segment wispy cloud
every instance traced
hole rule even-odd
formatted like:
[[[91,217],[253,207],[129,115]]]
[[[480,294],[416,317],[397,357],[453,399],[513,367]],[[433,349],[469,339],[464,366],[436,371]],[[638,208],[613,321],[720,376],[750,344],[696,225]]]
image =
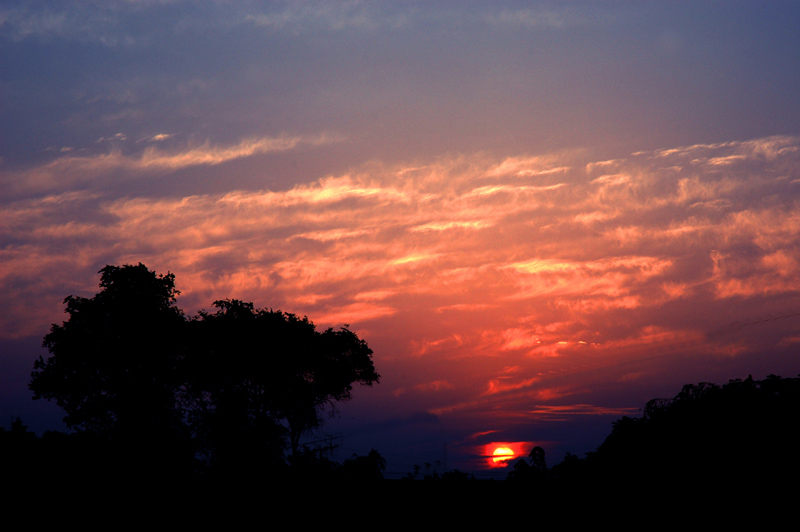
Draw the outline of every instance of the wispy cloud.
[[[323,31],[337,33],[347,31],[373,32],[386,29],[423,28],[432,24],[465,25],[478,27],[495,26],[526,30],[554,29],[596,22],[597,17],[578,9],[509,8],[501,4],[460,11],[440,6],[354,0],[331,3],[302,0],[292,0],[268,3],[207,3],[194,10],[176,8],[185,0],[151,0],[145,1],[110,0],[103,2],[89,1],[77,3],[22,3],[0,10],[0,31],[3,36],[17,41],[28,39],[63,39],[96,43],[110,47],[151,45],[154,39],[154,27],[179,33],[193,27],[207,29],[212,26],[222,30],[248,25],[264,31],[286,33],[294,35]]]
[[[157,172],[162,173],[198,166],[211,166],[260,154],[282,152],[294,149],[301,145],[317,146],[342,141],[342,136],[324,134],[316,136],[296,136],[262,137],[241,140],[237,144],[225,146],[215,145],[208,142],[201,145],[170,151],[163,150],[151,145],[138,154],[127,155],[117,146],[109,153],[83,156],[69,155],[60,157],[44,165],[19,173],[5,176],[8,183],[17,183],[18,188],[44,189],[65,188],[77,182],[82,182],[122,171],[134,175]],[[125,133],[118,133],[112,136],[100,138],[97,142],[115,141],[119,142],[127,140]],[[160,134],[150,138],[154,141],[166,140],[170,135]]]
[[[276,5],[274,9],[248,14],[244,17],[245,21],[266,29],[276,31],[289,31],[293,33],[304,33],[321,28],[334,31],[354,30],[373,31],[383,27],[399,27],[408,23],[410,13],[386,8],[392,7],[378,3],[350,0],[343,2],[330,3],[318,2],[292,1]]]
[[[800,186],[800,139],[780,137],[634,154],[630,158],[584,164],[564,156],[493,159],[484,154],[439,159],[412,166],[371,164],[281,191],[243,190],[178,197],[113,197],[101,192],[54,193],[5,203],[0,214],[0,286],[10,301],[0,321],[2,335],[40,334],[60,315],[60,302],[67,293],[91,294],[97,279],[91,274],[107,263],[143,262],[154,269],[176,273],[182,306],[191,312],[225,296],[253,300],[256,304],[308,315],[322,326],[350,325],[370,332],[370,343],[388,364],[408,364],[418,369],[402,374],[392,388],[407,398],[419,393],[435,398],[432,409],[440,413],[490,406],[497,412],[528,412],[531,401],[540,415],[610,413],[602,407],[556,407],[565,396],[577,396],[589,380],[599,387],[613,375],[647,379],[651,361],[703,352],[708,356],[739,357],[765,345],[794,345],[797,335],[790,319],[774,322],[768,339],[753,332],[756,327],[727,327],[756,311],[792,316],[800,295]],[[102,174],[123,167],[135,176],[201,165],[211,166],[260,153],[293,149],[298,145],[331,142],[329,138],[282,137],[247,140],[227,147],[206,145],[174,152],[151,149],[133,157],[118,153],[94,157],[62,157],[29,175]],[[572,376],[575,387],[559,382]]]

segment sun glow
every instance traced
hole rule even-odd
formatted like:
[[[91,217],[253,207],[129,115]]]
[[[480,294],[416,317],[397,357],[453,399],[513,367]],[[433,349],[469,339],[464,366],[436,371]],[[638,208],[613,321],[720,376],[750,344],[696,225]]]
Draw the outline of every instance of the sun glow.
[[[526,456],[532,446],[532,442],[492,442],[484,446],[483,454],[486,458],[486,462],[489,468],[505,468],[519,457]]]
[[[494,450],[492,459],[495,464],[508,461],[514,458],[514,452],[507,447],[499,447]]]

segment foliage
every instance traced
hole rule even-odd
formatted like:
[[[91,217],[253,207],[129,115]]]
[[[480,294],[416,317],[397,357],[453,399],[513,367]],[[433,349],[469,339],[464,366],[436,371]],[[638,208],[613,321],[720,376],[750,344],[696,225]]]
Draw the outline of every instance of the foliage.
[[[800,473],[800,463],[796,451],[800,441],[796,428],[800,411],[800,378],[783,378],[770,374],[765,380],[757,381],[752,378],[732,380],[721,386],[706,382],[685,385],[673,399],[655,399],[648,402],[641,418],[623,417],[614,423],[611,433],[595,452],[590,454],[581,466],[576,462],[567,476],[575,478],[590,478],[599,483],[612,479],[628,485],[653,486],[685,485],[688,479],[704,479],[702,484],[706,489],[713,485],[722,488],[764,485]]]
[[[706,382],[685,385],[675,397],[668,399],[653,399],[646,404],[641,417],[623,417],[613,423],[612,431],[598,449],[583,459],[568,452],[562,462],[549,469],[544,464],[544,450],[531,452],[531,464],[520,459],[506,478],[516,481],[538,481],[530,485],[546,489],[548,493],[592,494],[600,490],[633,490],[641,492],[678,489],[704,492],[715,489],[738,490],[756,486],[777,486],[800,473],[800,459],[796,451],[800,443],[800,435],[796,429],[800,415],[800,378],[786,378],[770,375],[758,382],[752,378],[731,380],[722,386]]]
[[[316,331],[313,322],[290,313],[254,308],[252,304],[234,300],[215,301],[216,313],[202,312],[192,323],[195,343],[187,365],[190,377],[189,394],[194,400],[194,421],[207,428],[220,428],[235,434],[244,428],[275,437],[282,431],[277,421],[286,421],[292,453],[297,452],[300,435],[322,423],[321,412],[326,406],[334,407],[335,402],[350,399],[354,383],[370,386],[381,378],[374,368],[371,349],[349,329]]]
[[[176,292],[173,274],[157,275],[141,264],[134,266],[107,266],[101,270],[100,292],[94,298],[68,297],[64,300],[69,319],[61,325],[53,325],[43,344],[52,355],[46,360],[41,357],[35,362],[30,387],[36,399],[43,398],[54,401],[66,411],[65,423],[70,427],[108,436],[130,435],[145,432],[172,433],[180,428],[181,414],[175,401],[175,393],[179,385],[176,369],[181,357],[183,314],[175,305]]]
[[[319,425],[323,409],[350,398],[354,383],[370,385],[379,381],[368,345],[349,329],[317,331],[311,321],[288,313],[254,308],[253,304],[235,300],[216,301],[214,312],[203,312],[189,321],[175,303],[176,291],[173,274],[159,275],[142,265],[107,266],[101,270],[100,290],[92,299],[70,296],[65,299],[68,320],[51,328],[43,341],[51,356],[36,360],[30,384],[35,399],[53,400],[66,411],[66,425],[96,440],[118,455],[135,455],[155,468],[167,463],[188,465],[197,459],[216,472],[261,471],[286,466],[282,456],[288,440],[294,453],[302,433]]]

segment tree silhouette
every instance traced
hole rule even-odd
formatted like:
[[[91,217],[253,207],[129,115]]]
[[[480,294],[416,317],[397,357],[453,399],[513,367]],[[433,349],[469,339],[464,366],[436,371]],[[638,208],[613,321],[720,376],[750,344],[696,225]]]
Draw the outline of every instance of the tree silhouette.
[[[124,476],[182,473],[199,468],[224,475],[256,475],[287,467],[283,452],[288,445],[296,455],[301,435],[322,423],[322,411],[350,398],[354,383],[371,385],[380,379],[372,362],[372,349],[348,328],[318,332],[311,321],[293,314],[255,308],[253,304],[236,300],[215,301],[213,312],[202,312],[189,321],[176,305],[175,275],[158,275],[142,265],[107,266],[100,271],[100,291],[91,298],[68,296],[64,301],[69,318],[60,325],[53,325],[43,344],[51,356],[36,360],[29,385],[36,399],[53,400],[66,411],[65,424],[78,431],[81,443],[92,448],[97,463]]]
[[[281,395],[279,409],[289,425],[291,449],[295,452],[302,434],[320,425],[322,421],[321,413],[328,406],[334,414],[337,402],[349,400],[354,383],[370,386],[379,382],[380,376],[375,370],[372,360],[372,350],[354,333],[345,327],[339,330],[328,329],[321,333],[314,332],[313,337],[300,339],[299,345],[303,347],[296,356],[291,356],[293,346],[283,343],[288,364],[287,385]],[[304,317],[302,331],[314,330],[314,325]],[[288,323],[298,319],[292,315],[284,315]]]
[[[342,467],[344,479],[348,481],[369,481],[382,480],[386,465],[386,461],[374,448],[365,456],[361,456],[354,454],[352,458],[345,460]]]
[[[198,442],[198,450],[216,471],[241,470],[245,465],[252,470],[282,462],[287,430],[280,424],[279,399],[281,389],[287,385],[280,366],[285,363],[270,348],[289,339],[282,337],[289,331],[275,329],[278,322],[266,314],[255,310],[253,304],[235,300],[215,301],[216,313],[202,312],[189,324],[190,349],[183,365],[186,383],[182,397],[189,423]],[[255,458],[259,456],[260,464],[249,463]]]
[[[81,440],[102,447],[103,460],[117,460],[114,466],[149,475],[154,471],[194,468],[197,460],[219,473],[261,472],[285,466],[284,453],[287,443],[296,454],[301,434],[321,424],[324,409],[350,398],[354,383],[370,385],[379,381],[368,345],[348,328],[318,332],[312,322],[289,313],[254,308],[253,304],[236,300],[216,301],[214,312],[200,312],[197,317],[188,321],[175,303],[176,291],[173,274],[159,275],[142,265],[107,266],[101,270],[100,291],[92,298],[69,296],[64,300],[69,318],[60,325],[53,325],[43,342],[51,356],[36,360],[29,385],[36,399],[53,400],[65,410],[64,422],[84,436]]]
[[[544,480],[548,472],[545,457],[545,452],[543,448],[539,446],[535,446],[529,455],[531,463],[527,463],[524,458],[520,458],[514,465],[512,469],[507,476],[507,480],[531,482],[532,483],[540,483]]]
[[[65,422],[69,427],[105,435],[160,429],[171,430],[180,424],[180,415],[175,400],[175,392],[178,386],[176,368],[181,352],[182,312],[174,305],[176,293],[173,274],[157,275],[141,264],[134,266],[107,266],[101,270],[100,292],[90,299],[70,296],[64,300],[69,319],[61,325],[53,325],[43,344],[52,355],[45,361],[41,356],[35,363],[30,386],[35,399],[44,398],[54,401],[66,411]]]
[[[335,402],[350,399],[354,383],[369,385],[379,382],[380,375],[374,369],[371,351],[365,342],[347,328],[317,332],[313,322],[290,313],[254,308],[253,304],[235,300],[223,300],[214,302],[216,313],[202,312],[192,323],[195,345],[188,360],[190,400],[200,426],[234,434],[239,430],[233,425],[255,427],[262,437],[282,438],[280,426],[276,422],[285,421],[292,453],[296,455],[301,435],[322,423],[321,413],[327,405],[335,409]]]
[[[544,474],[547,470],[545,455],[545,452],[543,448],[539,446],[535,446],[532,450],[530,454],[531,464],[532,468],[540,474]]]
[[[69,320],[53,326],[42,342],[52,355],[46,360],[41,357],[35,362],[30,386],[35,398],[53,400],[66,411],[65,422],[68,426],[104,439],[116,445],[132,445],[138,448],[137,457],[152,464],[161,460],[178,463],[172,452],[188,455],[181,412],[176,401],[176,393],[180,385],[177,369],[182,353],[183,314],[175,305],[176,291],[173,274],[157,275],[141,264],[121,266],[107,266],[101,270],[100,292],[92,298],[69,296],[64,300]]]
[[[598,487],[611,485],[636,487],[643,490],[656,488],[707,491],[715,489],[738,490],[781,485],[789,478],[795,478],[800,471],[800,460],[796,451],[800,441],[796,428],[800,406],[800,378],[786,378],[770,375],[758,382],[751,377],[731,380],[722,386],[706,382],[685,385],[675,397],[668,399],[653,399],[646,404],[641,417],[623,417],[613,423],[612,431],[600,446],[583,461],[570,456],[551,470],[554,477],[565,485]]]

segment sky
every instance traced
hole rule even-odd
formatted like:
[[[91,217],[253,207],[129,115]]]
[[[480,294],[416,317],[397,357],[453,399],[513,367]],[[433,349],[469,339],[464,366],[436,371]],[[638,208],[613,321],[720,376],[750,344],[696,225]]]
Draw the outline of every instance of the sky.
[[[0,7],[0,291],[0,421],[19,415],[34,430],[65,430],[57,406],[32,399],[27,384],[44,335],[64,318],[64,297],[95,295],[102,266],[143,263],[158,273],[175,273],[180,307],[190,316],[218,299],[232,298],[309,317],[320,328],[348,326],[372,347],[380,385],[357,389],[324,428],[324,435],[336,435],[342,458],[375,448],[387,458],[387,473],[400,476],[425,463],[503,478],[508,472],[485,458],[501,443],[524,455],[540,444],[552,466],[569,451],[580,456],[595,449],[622,415],[637,415],[650,398],[675,396],[683,384],[800,372],[800,4],[789,1],[625,2],[248,1],[114,0],[57,3],[7,0]]]

